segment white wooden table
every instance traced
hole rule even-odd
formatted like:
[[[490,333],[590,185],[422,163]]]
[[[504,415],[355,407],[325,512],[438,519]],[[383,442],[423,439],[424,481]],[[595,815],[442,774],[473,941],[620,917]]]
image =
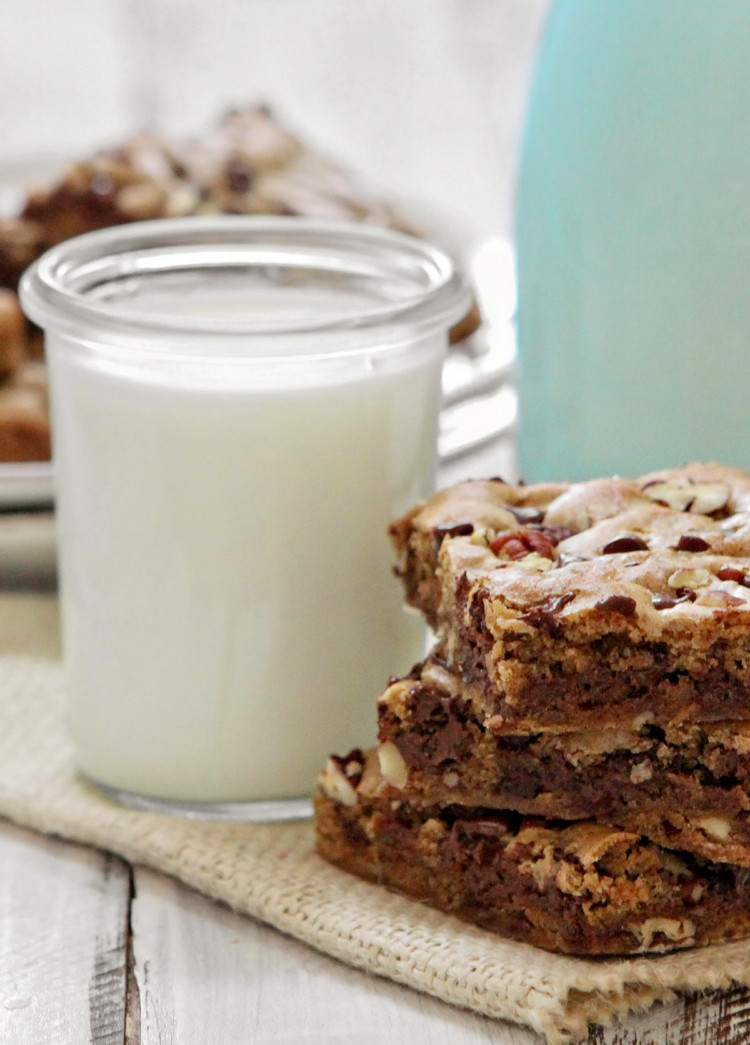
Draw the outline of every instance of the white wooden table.
[[[235,914],[174,881],[101,852],[40,835],[0,820],[0,1045],[304,1045],[490,1045],[542,1045],[542,1039],[526,1029],[482,1018],[344,965],[264,925]],[[750,1040],[750,991],[738,989],[655,1009],[614,1029],[592,1031],[588,1045],[746,1045]],[[440,479],[446,484],[468,475],[513,474],[509,452],[493,448],[446,469]]]
[[[403,987],[356,971],[248,918],[237,915],[169,879],[94,850],[42,836],[0,821],[0,1041],[5,1045],[256,1045],[487,1045],[541,1045],[542,1040],[528,1030],[460,1011]],[[589,1045],[740,1045],[750,1040],[750,991],[735,990],[658,1008],[620,1027],[591,1033]]]

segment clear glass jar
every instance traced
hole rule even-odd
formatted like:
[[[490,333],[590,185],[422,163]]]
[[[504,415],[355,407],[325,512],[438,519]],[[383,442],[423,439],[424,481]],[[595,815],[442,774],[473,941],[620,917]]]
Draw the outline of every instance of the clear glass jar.
[[[377,696],[391,674],[406,670],[424,653],[424,633],[419,622],[403,613],[386,537],[387,522],[433,489],[440,376],[450,326],[469,306],[469,293],[446,255],[417,239],[363,226],[280,218],[214,217],[142,223],[89,234],[55,247],[24,276],[20,297],[29,316],[45,329],[51,389],[64,647],[71,731],[81,772],[125,804],[214,816],[267,817],[300,813],[328,753],[374,742]]]

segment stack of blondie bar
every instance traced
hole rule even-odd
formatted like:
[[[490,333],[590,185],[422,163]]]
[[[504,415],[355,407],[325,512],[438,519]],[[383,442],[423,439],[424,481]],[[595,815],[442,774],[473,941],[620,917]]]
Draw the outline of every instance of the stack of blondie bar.
[[[467,482],[441,493],[391,525],[406,600],[424,615],[436,637],[435,649],[405,678],[392,680],[378,702],[379,748],[330,758],[316,793],[318,849],[329,861],[503,935],[566,953],[603,954],[656,952],[750,935],[750,474],[714,465],[695,464],[630,480],[615,478],[572,484],[513,486],[498,480]]]

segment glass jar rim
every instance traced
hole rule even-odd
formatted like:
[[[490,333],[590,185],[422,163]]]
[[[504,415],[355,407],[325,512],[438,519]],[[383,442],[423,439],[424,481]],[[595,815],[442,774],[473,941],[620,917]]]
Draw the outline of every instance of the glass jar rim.
[[[411,338],[447,329],[470,308],[471,292],[449,256],[437,247],[414,236],[363,224],[281,216],[232,216],[220,215],[162,219],[121,225],[81,235],[52,247],[22,275],[20,294],[26,313],[41,327],[76,335],[115,337],[120,343],[145,336],[180,340],[184,351],[192,341],[262,335],[376,334],[392,326],[408,330]],[[121,299],[104,300],[91,292],[120,280],[176,273],[279,266],[389,282],[398,292],[392,300],[377,300],[336,313],[285,315],[282,307],[276,317],[248,315],[203,316],[176,312],[139,312]]]

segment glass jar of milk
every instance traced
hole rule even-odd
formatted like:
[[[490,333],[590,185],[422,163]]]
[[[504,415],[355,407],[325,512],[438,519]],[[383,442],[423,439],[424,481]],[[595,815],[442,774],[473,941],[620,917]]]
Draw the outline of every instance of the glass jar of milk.
[[[549,15],[530,98],[518,185],[517,222],[519,309],[520,469],[526,479],[577,479],[610,473],[636,474],[692,459],[715,459],[750,468],[750,292],[750,4],[745,0],[556,0]]]
[[[221,217],[134,224],[87,235],[53,248],[24,278],[21,297],[28,314],[45,329],[52,403],[64,651],[71,732],[80,771],[125,804],[216,816],[273,817],[301,813],[327,754],[374,741],[375,699],[391,674],[407,670],[423,653],[425,637],[418,621],[403,612],[386,536],[387,522],[432,490],[441,371],[449,327],[468,307],[468,292],[445,255],[416,239],[372,228],[280,218]]]

